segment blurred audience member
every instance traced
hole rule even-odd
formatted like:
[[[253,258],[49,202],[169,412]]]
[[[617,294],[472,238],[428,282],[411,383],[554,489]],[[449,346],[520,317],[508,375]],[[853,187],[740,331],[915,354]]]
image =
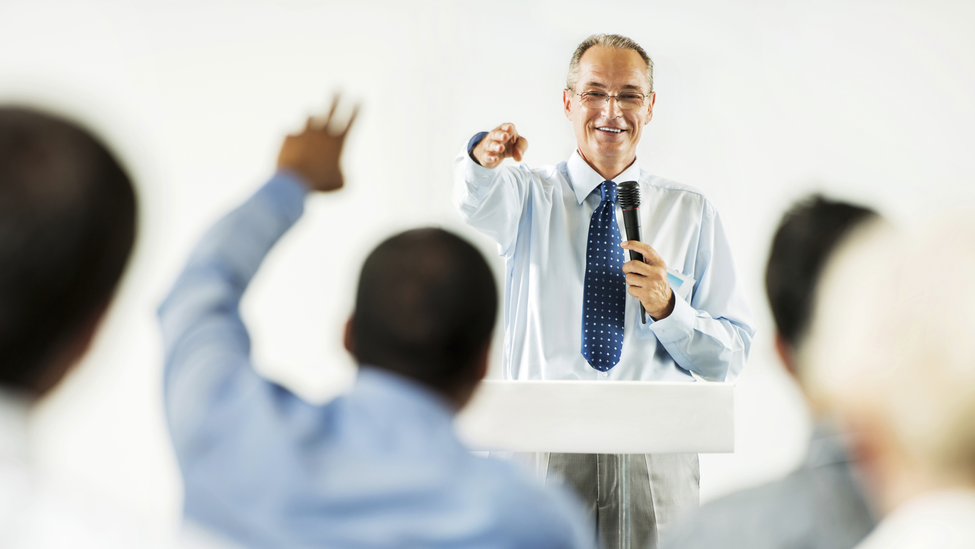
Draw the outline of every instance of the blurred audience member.
[[[320,123],[310,120],[303,132],[287,137],[279,155],[278,173],[241,206],[224,217],[203,238],[159,311],[166,349],[165,399],[168,418],[185,484],[185,513],[188,519],[216,528],[248,547],[592,547],[596,533],[585,530],[585,515],[563,494],[542,489],[509,464],[473,456],[454,436],[453,417],[463,407],[484,375],[497,304],[496,286],[485,260],[470,244],[438,228],[407,231],[384,242],[367,257],[360,275],[353,316],[346,325],[345,344],[361,366],[352,392],[325,405],[312,405],[255,373],[249,353],[249,336],[239,314],[239,301],[268,251],[301,216],[308,191],[333,191],[344,186],[339,159],[351,121],[342,128],[329,117]]]
[[[851,473],[843,436],[817,407],[812,408],[817,420],[807,456],[801,467],[785,478],[760,487],[740,492],[707,504],[681,526],[669,545],[678,548],[770,548],[849,549],[867,534],[873,526],[872,516]],[[795,205],[785,214],[774,236],[766,270],[766,291],[776,326],[775,347],[781,362],[805,390],[797,352],[804,345],[821,271],[836,247],[856,227],[877,217],[874,211],[858,206],[814,196]]]
[[[133,246],[136,229],[136,197],[129,177],[114,155],[92,134],[72,122],[25,108],[0,106],[0,547],[146,547],[148,542],[138,536],[131,518],[115,514],[116,507],[67,483],[55,481],[30,463],[28,444],[28,418],[35,402],[49,393],[86,353],[109,306]]]
[[[817,365],[808,378],[815,397],[836,414],[849,430],[856,433],[856,450],[876,506],[885,517],[858,548],[975,548],[975,336],[975,222],[972,215],[948,215],[898,234],[888,227],[872,227],[843,247],[824,274],[821,299],[817,303],[810,333],[810,345],[802,354],[800,362]]]

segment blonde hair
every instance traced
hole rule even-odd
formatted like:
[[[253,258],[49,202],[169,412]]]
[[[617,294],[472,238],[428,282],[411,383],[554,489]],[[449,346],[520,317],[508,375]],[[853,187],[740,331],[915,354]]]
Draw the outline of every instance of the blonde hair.
[[[975,472],[975,334],[975,284],[975,218],[971,215],[944,215],[903,232],[876,225],[861,232],[840,249],[824,274],[806,347],[800,351],[801,370],[812,399],[842,418],[876,417],[886,425],[897,440],[898,446],[930,470],[970,476]]]

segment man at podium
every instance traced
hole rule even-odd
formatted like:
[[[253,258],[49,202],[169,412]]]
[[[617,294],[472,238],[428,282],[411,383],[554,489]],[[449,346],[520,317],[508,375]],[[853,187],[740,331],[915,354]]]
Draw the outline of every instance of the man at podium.
[[[755,330],[718,212],[699,190],[652,175],[641,167],[635,154],[643,129],[652,119],[654,101],[652,60],[636,42],[620,35],[594,35],[581,42],[571,59],[563,99],[564,113],[572,123],[578,147],[567,161],[538,168],[500,165],[509,156],[520,162],[529,144],[511,122],[474,136],[455,161],[454,203],[466,223],[494,239],[505,262],[505,336],[503,364],[505,379],[655,381],[731,380],[742,371]],[[635,546],[651,545],[682,510],[698,504],[699,472],[697,454],[625,455],[551,454],[534,455],[538,470],[567,480],[582,495],[607,547],[618,546],[622,537]],[[617,184],[635,180],[642,198],[639,214],[644,242],[622,242]],[[629,502],[622,502],[614,479],[625,459],[630,469]],[[626,261],[624,249],[640,252],[645,261]],[[621,530],[627,522],[632,528],[624,535]],[[632,520],[621,517],[627,507]]]

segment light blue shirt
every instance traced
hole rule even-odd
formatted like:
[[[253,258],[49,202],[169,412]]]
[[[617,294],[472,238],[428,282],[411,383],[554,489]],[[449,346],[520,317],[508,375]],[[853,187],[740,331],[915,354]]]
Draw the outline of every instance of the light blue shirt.
[[[465,150],[455,158],[454,203],[466,223],[494,239],[505,262],[504,303],[505,342],[502,359],[505,379],[692,381],[691,371],[708,380],[731,381],[743,369],[754,333],[750,313],[718,212],[699,190],[643,172],[636,161],[613,181],[618,183],[631,180],[640,182],[642,240],[652,246],[668,265],[694,281],[686,297],[677,296],[671,316],[642,324],[638,299],[627,294],[621,362],[605,374],[593,369],[581,354],[582,305],[589,223],[600,196],[597,188],[604,179],[575,152],[565,163],[533,169],[524,164],[487,169],[473,162]],[[626,235],[619,210],[620,233]]]
[[[260,377],[251,365],[248,334],[239,314],[239,301],[267,252],[302,214],[306,188],[294,177],[279,173],[251,198],[220,221],[203,237],[159,312],[165,344],[165,402],[168,421],[185,485],[185,514],[189,519],[220,531],[250,548],[320,547],[592,547],[594,538],[585,516],[566,494],[538,486],[509,464],[472,455],[456,438],[453,428],[454,410],[436,393],[415,382],[378,368],[362,367],[352,391],[323,406],[308,404],[286,389]]]

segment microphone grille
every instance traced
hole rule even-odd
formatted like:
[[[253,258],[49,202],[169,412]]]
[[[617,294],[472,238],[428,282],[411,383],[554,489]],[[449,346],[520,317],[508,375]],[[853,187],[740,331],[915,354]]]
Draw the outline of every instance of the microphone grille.
[[[622,209],[634,209],[639,207],[641,203],[639,184],[635,181],[628,181],[617,184],[617,195],[619,204]]]

